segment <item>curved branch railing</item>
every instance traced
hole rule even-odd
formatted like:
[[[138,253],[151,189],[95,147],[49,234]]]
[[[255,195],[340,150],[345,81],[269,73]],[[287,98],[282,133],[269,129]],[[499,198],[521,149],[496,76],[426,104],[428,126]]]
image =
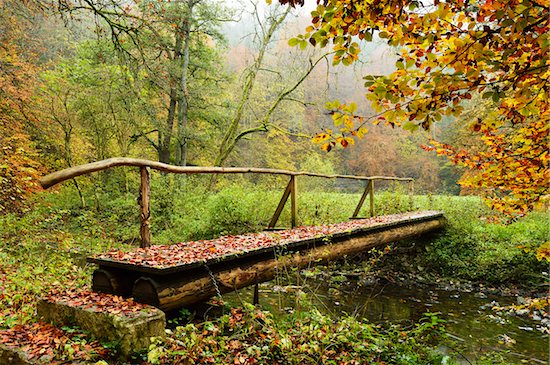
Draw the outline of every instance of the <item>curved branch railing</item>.
[[[149,168],[163,172],[181,174],[226,174],[249,173],[290,176],[290,180],[275,212],[267,228],[274,228],[283,209],[289,197],[291,198],[291,226],[296,227],[296,176],[302,176],[319,177],[333,179],[347,179],[367,181],[368,183],[351,218],[356,219],[367,196],[369,196],[370,204],[370,215],[374,217],[374,180],[380,180],[414,182],[414,178],[406,178],[382,176],[363,176],[313,173],[309,172],[299,172],[287,170],[247,167],[210,167],[188,166],[176,166],[149,160],[118,157],[72,167],[46,175],[39,180],[40,185],[45,189],[49,188],[64,181],[83,175],[116,167],[125,166],[140,167],[141,183],[139,198],[141,226],[140,230],[141,240],[141,247],[147,247],[151,245],[150,228],[150,175]]]

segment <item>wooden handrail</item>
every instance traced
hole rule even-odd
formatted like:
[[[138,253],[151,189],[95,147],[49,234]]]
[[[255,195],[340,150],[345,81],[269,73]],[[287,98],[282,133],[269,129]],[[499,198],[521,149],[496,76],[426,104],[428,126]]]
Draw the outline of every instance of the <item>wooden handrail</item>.
[[[366,189],[354,213],[352,218],[356,218],[367,195],[369,195],[370,207],[370,216],[374,215],[374,180],[405,181],[411,182],[415,179],[383,176],[362,176],[314,173],[308,172],[298,172],[286,170],[246,167],[216,167],[176,166],[149,160],[118,157],[76,166],[52,173],[43,177],[39,181],[41,186],[46,189],[64,181],[72,179],[79,176],[120,166],[132,166],[140,168],[141,182],[139,199],[140,211],[140,224],[141,247],[145,248],[151,245],[150,224],[150,179],[149,168],[169,173],[188,174],[200,174],[253,173],[290,176],[290,180],[268,228],[274,228],[290,195],[291,201],[291,223],[292,227],[296,226],[297,200],[296,176],[305,176],[335,179],[347,179],[368,181]]]
[[[176,166],[154,161],[139,159],[118,157],[120,158],[112,158],[91,163],[72,167],[49,174],[43,177],[38,181],[44,190],[64,181],[72,179],[79,176],[120,166],[125,166],[148,167],[155,170],[172,173],[183,174],[203,174],[250,173],[280,175],[293,176],[306,176],[336,179],[334,178],[358,180],[383,180],[406,181],[411,181],[415,180],[411,178],[406,178],[382,176],[362,176],[331,174],[324,174],[308,172],[298,172],[287,170],[247,167],[211,167],[189,166]]]

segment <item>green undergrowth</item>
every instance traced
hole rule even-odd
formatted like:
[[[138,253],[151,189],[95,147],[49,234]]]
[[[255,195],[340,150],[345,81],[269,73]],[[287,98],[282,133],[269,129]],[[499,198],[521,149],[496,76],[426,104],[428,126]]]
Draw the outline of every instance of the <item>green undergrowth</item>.
[[[394,325],[383,327],[358,320],[352,317],[345,317],[336,321],[315,310],[297,313],[275,320],[270,313],[245,304],[244,308],[233,308],[230,313],[211,321],[177,326],[166,340],[157,339],[146,356],[151,364],[254,364],[286,365],[297,364],[417,364],[442,363],[444,356],[433,350],[434,345],[444,333],[443,321],[438,318],[436,314],[429,314],[416,325],[406,328]]]
[[[547,271],[547,262],[537,260],[533,253],[525,253],[526,249],[535,249],[550,239],[550,228],[548,212],[534,212],[508,224],[498,224],[489,222],[495,215],[477,197],[452,197],[437,196],[420,198],[419,207],[431,206],[435,209],[444,211],[447,218],[447,225],[444,231],[434,236],[428,241],[420,242],[423,249],[419,258],[420,264],[430,272],[443,276],[498,285],[516,284],[532,290],[542,290],[546,279],[541,272]]]

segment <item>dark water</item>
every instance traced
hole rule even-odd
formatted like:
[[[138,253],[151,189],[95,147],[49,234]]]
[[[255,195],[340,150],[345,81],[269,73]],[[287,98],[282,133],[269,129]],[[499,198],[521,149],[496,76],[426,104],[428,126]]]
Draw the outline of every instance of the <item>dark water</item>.
[[[536,329],[542,323],[526,318],[520,318],[502,313],[498,314],[490,308],[498,302],[501,306],[515,303],[516,298],[490,295],[481,299],[479,294],[429,289],[417,287],[405,287],[394,284],[382,285],[371,285],[363,284],[356,278],[342,277],[339,282],[310,278],[301,281],[300,285],[283,283],[274,281],[260,285],[260,304],[271,311],[276,315],[293,310],[307,310],[308,308],[299,308],[301,302],[298,298],[303,292],[317,309],[336,318],[343,315],[351,315],[374,322],[390,321],[394,323],[411,324],[417,321],[427,312],[440,312],[439,317],[447,321],[447,332],[456,344],[453,349],[444,347],[440,351],[449,352],[457,351],[461,354],[454,358],[461,363],[467,364],[492,351],[499,351],[510,363],[527,364],[549,364],[549,336]],[[242,301],[252,301],[252,288],[247,288],[235,293],[224,295],[225,300],[237,305]]]

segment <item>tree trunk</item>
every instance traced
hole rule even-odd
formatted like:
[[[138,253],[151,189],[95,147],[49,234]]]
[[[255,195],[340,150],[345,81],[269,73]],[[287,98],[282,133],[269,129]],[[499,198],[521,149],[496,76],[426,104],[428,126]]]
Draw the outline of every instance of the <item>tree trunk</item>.
[[[201,0],[194,0],[188,2],[188,8],[187,19],[181,19],[181,28],[176,36],[183,39],[183,47],[181,56],[182,64],[181,77],[179,81],[179,97],[178,104],[179,108],[178,119],[178,140],[176,162],[177,166],[185,166],[187,162],[187,129],[189,104],[188,81],[188,74],[190,51],[191,22],[193,18],[193,8]]]
[[[269,19],[271,22],[266,32],[262,35],[262,39],[258,53],[253,65],[249,69],[246,75],[242,93],[239,102],[237,109],[235,113],[220,145],[219,150],[214,163],[215,166],[222,166],[233,150],[238,140],[235,139],[242,119],[245,107],[249,99],[255,83],[256,77],[262,66],[265,54],[269,46],[276,31],[286,18],[290,11],[290,6],[286,11],[278,17]]]
[[[170,163],[171,157],[170,148],[173,131],[176,117],[177,95],[177,91],[176,84],[172,83],[169,96],[170,99],[168,111],[168,114],[165,125],[163,129],[159,134],[159,147],[158,151],[159,155],[159,161],[165,163]]]

